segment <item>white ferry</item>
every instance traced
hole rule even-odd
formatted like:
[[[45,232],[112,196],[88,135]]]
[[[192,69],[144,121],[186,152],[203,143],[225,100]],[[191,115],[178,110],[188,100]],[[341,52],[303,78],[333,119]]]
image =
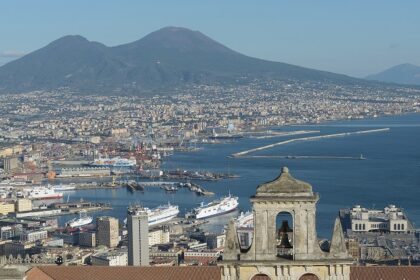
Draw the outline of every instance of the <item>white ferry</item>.
[[[172,205],[169,203],[166,205],[159,206],[157,207],[152,209],[145,207],[144,206],[144,210],[148,213],[148,225],[151,226],[166,222],[176,217],[179,213],[179,207],[176,205]],[[125,225],[127,223],[127,219],[125,219],[124,221]]]
[[[54,199],[61,198],[63,197],[63,193],[59,192],[54,192],[56,191],[52,188],[44,187],[33,187],[35,188],[27,189],[25,191],[25,196],[30,199]]]
[[[86,211],[80,211],[79,214],[79,218],[75,218],[71,220],[70,220],[66,223],[66,227],[70,227],[74,228],[75,227],[79,227],[92,223],[93,219],[91,216],[87,216],[86,213]]]
[[[76,184],[74,183],[69,183],[71,184],[67,184],[53,185],[49,185],[49,187],[51,187],[56,191],[67,191],[76,189]]]
[[[165,205],[159,206],[153,209],[145,208],[148,214],[148,222],[149,226],[150,226],[166,222],[176,217],[179,213],[179,207],[175,205],[171,205],[169,202],[168,205]]]
[[[198,207],[193,210],[193,214],[195,215],[196,219],[201,219],[215,216],[227,213],[235,210],[238,206],[238,197],[234,197],[229,194],[229,195],[218,200],[213,201],[207,204],[201,203],[200,207]]]
[[[96,159],[90,164],[91,166],[108,167],[132,167],[136,166],[136,162],[137,163],[135,158],[128,158],[130,159],[118,157],[113,157],[115,158],[100,158]]]

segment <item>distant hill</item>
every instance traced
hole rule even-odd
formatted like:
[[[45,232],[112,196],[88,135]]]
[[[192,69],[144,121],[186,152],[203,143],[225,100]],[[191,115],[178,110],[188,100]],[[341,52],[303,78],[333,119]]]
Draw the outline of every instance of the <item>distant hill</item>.
[[[0,67],[0,92],[19,92],[66,87],[82,93],[96,93],[111,94],[121,92],[136,93],[166,89],[191,84],[204,84],[245,83],[254,79],[302,80],[329,81],[339,83],[363,83],[363,80],[333,73],[315,70],[283,63],[263,60],[246,56],[228,48],[197,31],[175,27],[167,27],[151,33],[139,40],[134,42],[113,47],[109,47],[97,42],[92,42],[81,36],[65,36],[34,52]]]
[[[388,69],[382,72],[375,74],[367,76],[366,79],[379,81],[384,82],[412,85],[420,85],[420,67],[412,64],[407,63],[405,64],[401,64]]]

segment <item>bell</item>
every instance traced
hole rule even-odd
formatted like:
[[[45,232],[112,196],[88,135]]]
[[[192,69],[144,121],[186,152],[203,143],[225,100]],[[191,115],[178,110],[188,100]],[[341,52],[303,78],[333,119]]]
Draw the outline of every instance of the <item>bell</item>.
[[[287,220],[284,220],[283,219],[281,228],[278,231],[278,238],[280,241],[278,246],[276,247],[281,248],[289,249],[294,247],[290,244],[288,233],[291,233],[292,231],[293,230],[289,227],[288,222]]]

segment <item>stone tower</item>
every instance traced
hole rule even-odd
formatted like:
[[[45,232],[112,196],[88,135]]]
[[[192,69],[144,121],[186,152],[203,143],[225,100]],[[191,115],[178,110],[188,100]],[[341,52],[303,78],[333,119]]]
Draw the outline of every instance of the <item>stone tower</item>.
[[[346,250],[342,228],[339,218],[335,222],[331,246],[328,252],[322,251],[318,242],[316,228],[316,204],[319,199],[319,195],[313,192],[310,184],[293,178],[289,172],[288,168],[284,167],[280,175],[275,180],[259,185],[255,195],[251,197],[253,208],[254,222],[253,241],[251,246],[246,249],[241,249],[233,220],[228,227],[222,264],[222,278],[227,280],[240,279],[270,279],[305,280],[348,280],[352,261]],[[290,239],[292,247],[287,255],[279,252],[279,241],[277,237],[276,219],[279,213],[289,213],[293,223]]]

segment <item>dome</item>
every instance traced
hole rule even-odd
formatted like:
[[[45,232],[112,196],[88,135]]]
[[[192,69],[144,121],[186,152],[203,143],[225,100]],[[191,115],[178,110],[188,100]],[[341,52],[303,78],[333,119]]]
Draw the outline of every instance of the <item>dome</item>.
[[[257,187],[257,194],[282,194],[289,195],[306,193],[308,194],[312,194],[312,186],[308,183],[295,179],[290,173],[288,167],[283,167],[280,174],[277,178],[272,181],[262,184]]]

